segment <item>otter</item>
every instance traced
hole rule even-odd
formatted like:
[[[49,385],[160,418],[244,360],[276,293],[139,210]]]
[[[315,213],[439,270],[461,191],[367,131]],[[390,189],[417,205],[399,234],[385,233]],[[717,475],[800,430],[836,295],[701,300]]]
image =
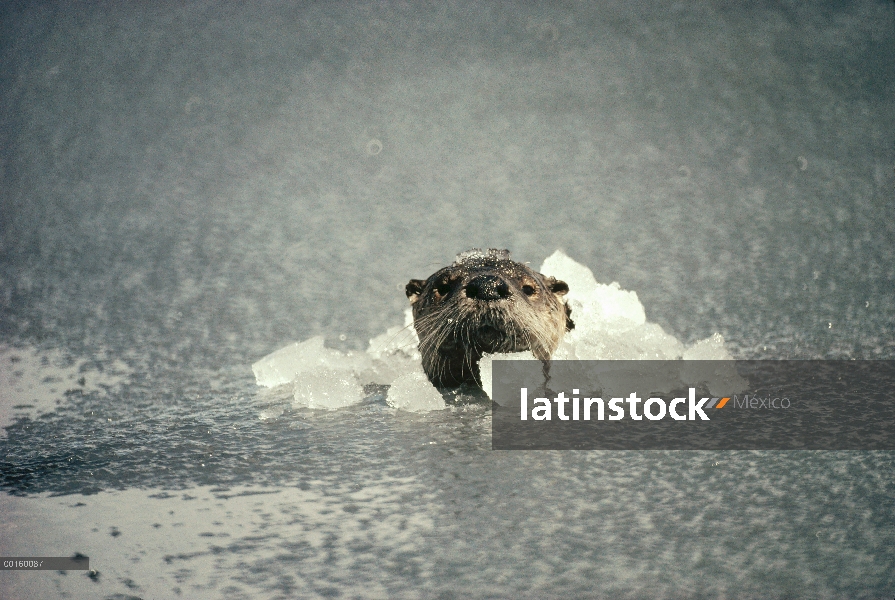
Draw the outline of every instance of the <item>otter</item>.
[[[459,254],[451,265],[437,271],[426,280],[412,279],[406,286],[406,293],[411,303],[415,329],[418,335],[423,368],[430,381],[438,388],[453,388],[465,384],[481,386],[478,364],[484,353],[505,353],[529,350],[546,365],[566,332],[574,328],[570,309],[563,299],[569,288],[565,282],[543,275],[520,263],[511,260],[509,250],[492,249],[485,251],[474,249]]]

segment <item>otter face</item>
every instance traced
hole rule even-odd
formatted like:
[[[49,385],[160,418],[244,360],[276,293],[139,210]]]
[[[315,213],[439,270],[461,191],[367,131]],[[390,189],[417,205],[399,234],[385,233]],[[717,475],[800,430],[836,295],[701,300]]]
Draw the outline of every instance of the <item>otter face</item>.
[[[535,357],[544,361],[549,360],[565,333],[574,327],[569,308],[562,300],[569,287],[563,282],[536,272],[524,265],[511,260],[508,250],[489,249],[486,253],[475,249],[458,255],[453,264],[438,271],[425,280],[411,280],[406,287],[406,293],[412,305],[415,328],[419,337],[423,368],[431,382],[438,387],[455,387],[465,383],[480,385],[478,363],[484,353],[503,353],[530,350]]]

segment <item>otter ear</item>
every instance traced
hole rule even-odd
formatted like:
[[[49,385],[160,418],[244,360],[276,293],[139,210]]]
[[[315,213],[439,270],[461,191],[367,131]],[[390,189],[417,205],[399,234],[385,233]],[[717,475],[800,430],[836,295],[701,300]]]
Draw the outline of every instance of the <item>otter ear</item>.
[[[545,277],[545,283],[548,289],[552,292],[558,296],[563,296],[568,293],[569,289],[568,285],[564,282],[556,279],[552,277]]]
[[[410,301],[411,304],[415,303],[419,298],[423,288],[425,284],[425,280],[413,279],[405,286],[405,292]]]

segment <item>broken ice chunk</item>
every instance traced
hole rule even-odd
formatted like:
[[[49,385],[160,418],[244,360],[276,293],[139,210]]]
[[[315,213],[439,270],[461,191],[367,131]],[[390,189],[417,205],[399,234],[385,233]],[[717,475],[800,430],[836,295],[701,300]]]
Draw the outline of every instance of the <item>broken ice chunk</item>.
[[[359,374],[361,380],[384,385],[391,385],[399,376],[420,370],[421,356],[418,350],[419,339],[413,327],[412,311],[409,307],[405,312],[405,323],[403,327],[395,326],[387,329],[386,332],[371,339],[366,353],[372,360],[370,367]]]
[[[387,402],[392,407],[406,411],[422,413],[437,410],[445,409],[446,405],[441,394],[432,384],[422,370],[418,370],[399,376],[392,384],[388,391]]]
[[[685,362],[681,372],[683,381],[689,385],[706,385],[712,394],[730,394],[740,392],[748,388],[748,382],[741,377],[737,371],[736,364],[725,347],[723,338],[720,334],[716,333],[709,338],[697,342],[685,351],[683,355]]]
[[[444,401],[421,371],[418,338],[413,327],[412,310],[405,310],[404,327],[393,327],[372,339],[366,352],[345,353],[325,347],[321,336],[287,346],[257,361],[252,367],[258,385],[272,387],[293,382],[295,404],[317,408],[338,408],[363,400],[362,383],[392,384],[388,394],[388,404],[401,409],[423,411],[444,408]],[[635,292],[622,290],[617,283],[606,285],[598,283],[590,270],[558,250],[544,261],[539,271],[566,281],[570,289],[567,298],[576,327],[566,335],[554,355],[554,360],[624,360],[649,359],[698,361],[703,360],[731,360],[723,339],[718,333],[687,348],[658,325],[646,321],[644,308]],[[729,390],[739,381],[734,370],[698,365],[686,372],[682,380],[706,383],[710,389]],[[494,360],[535,360],[530,352],[482,357],[479,366],[483,388],[490,396],[492,391],[492,366]],[[594,383],[586,380],[565,382],[557,378],[551,384],[590,385]],[[649,387],[671,389],[657,381],[650,380],[643,383]],[[662,380],[673,386],[682,381],[669,375]]]
[[[683,360],[732,360],[731,356],[724,345],[724,339],[721,334],[715,333],[710,337],[695,343],[686,350],[683,354]]]
[[[317,409],[324,409],[333,410],[349,406],[361,402],[365,397],[362,387],[351,370],[347,369],[319,368],[312,372],[304,372],[296,377],[293,390],[294,405]]]
[[[636,292],[622,290],[617,282],[607,285],[597,283],[590,269],[572,259],[558,249],[545,260],[540,269],[544,275],[553,276],[566,282],[569,287],[567,301],[572,302],[573,316],[577,328],[581,328],[590,333],[592,329],[603,329],[612,322],[623,321],[615,326],[628,327],[645,323],[646,319],[643,305],[639,301]],[[577,303],[580,303],[578,314],[574,314]]]
[[[566,299],[572,311],[571,316],[575,323],[575,329],[567,334],[554,358],[588,360],[642,360],[647,359],[670,360],[681,358],[688,360],[730,360],[723,338],[717,334],[686,349],[683,344],[656,324],[647,322],[644,309],[635,292],[620,289],[618,283],[604,285],[597,282],[589,269],[558,250],[544,261],[539,271],[563,280],[570,286]]]
[[[522,352],[514,353],[484,354],[479,363],[480,378],[482,384],[482,388],[489,397],[493,399],[493,362],[503,360],[519,360],[538,361],[529,350]],[[543,377],[535,381],[525,383],[528,387],[535,388],[543,384]]]
[[[413,327],[401,327],[395,326],[390,328],[384,333],[370,339],[367,354],[376,359],[386,359],[395,355],[414,358],[419,362],[420,356],[418,349],[419,339]]]
[[[302,342],[296,342],[264,357],[252,365],[257,385],[272,387],[292,382],[298,374],[316,370],[322,367],[359,370],[369,368],[371,361],[370,357],[363,353],[345,353],[324,347],[324,337],[316,336]]]

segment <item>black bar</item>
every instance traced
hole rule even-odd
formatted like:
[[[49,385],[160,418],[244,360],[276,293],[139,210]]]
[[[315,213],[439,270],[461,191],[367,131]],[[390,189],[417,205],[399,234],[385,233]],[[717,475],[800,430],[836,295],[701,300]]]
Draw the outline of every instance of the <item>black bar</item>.
[[[89,570],[89,557],[79,555],[74,557],[0,557],[0,570]]]

